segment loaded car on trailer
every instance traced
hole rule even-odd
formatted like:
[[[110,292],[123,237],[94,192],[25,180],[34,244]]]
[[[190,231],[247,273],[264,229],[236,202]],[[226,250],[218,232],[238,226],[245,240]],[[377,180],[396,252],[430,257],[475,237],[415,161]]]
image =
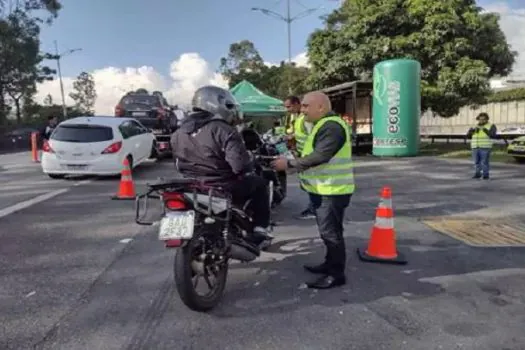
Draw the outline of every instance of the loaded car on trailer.
[[[177,129],[177,118],[172,108],[163,96],[161,92],[157,91],[150,94],[144,89],[137,89],[139,90],[129,92],[123,96],[115,108],[115,117],[128,117],[136,119],[146,127],[151,130],[155,136],[154,157],[159,158],[171,155],[171,147],[170,142],[171,134]]]

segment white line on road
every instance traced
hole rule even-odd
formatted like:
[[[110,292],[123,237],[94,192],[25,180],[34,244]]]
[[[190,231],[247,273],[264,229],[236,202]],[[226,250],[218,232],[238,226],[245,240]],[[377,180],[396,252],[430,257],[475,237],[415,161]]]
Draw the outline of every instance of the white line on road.
[[[25,201],[21,202],[9,207],[0,210],[0,218],[7,216],[16,212],[27,208],[34,205],[52,198],[69,191],[69,189],[65,188],[67,189],[62,189],[46,193]]]
[[[68,192],[70,188],[64,188],[66,189],[61,189],[46,193],[30,199],[0,210],[0,218],[7,216],[16,212],[30,207],[34,205],[42,202],[62,194]],[[81,185],[86,184],[93,180],[84,180],[75,183],[71,186],[77,186]]]

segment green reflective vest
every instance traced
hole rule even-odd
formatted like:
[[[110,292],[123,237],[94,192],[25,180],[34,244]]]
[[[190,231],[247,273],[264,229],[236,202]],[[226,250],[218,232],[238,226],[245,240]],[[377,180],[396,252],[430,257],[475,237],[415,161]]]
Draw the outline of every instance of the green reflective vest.
[[[279,127],[274,127],[274,131],[273,129],[274,135],[285,135],[285,127],[283,126],[277,126]]]
[[[482,148],[485,149],[491,149],[493,144],[492,140],[484,131],[480,129],[479,131],[475,131],[472,136],[471,143],[471,148],[474,149]],[[488,130],[492,127],[492,124],[488,123],[482,126]],[[475,126],[478,127],[480,126]]]
[[[324,195],[337,195],[352,194],[355,189],[353,169],[351,136],[345,123],[339,116],[330,116],[322,119],[317,122],[310,133],[307,137],[302,150],[301,157],[305,157],[314,151],[314,142],[316,134],[321,127],[327,122],[332,121],[339,123],[345,131],[346,137],[346,141],[344,145],[334,156],[328,163],[323,164],[307,169],[299,174],[301,184],[305,191],[315,194]]]
[[[301,154],[304,146],[304,144],[308,136],[307,130],[306,129],[304,125],[304,115],[300,115],[300,117],[295,120],[294,125],[294,135],[296,143],[296,148],[299,154]]]

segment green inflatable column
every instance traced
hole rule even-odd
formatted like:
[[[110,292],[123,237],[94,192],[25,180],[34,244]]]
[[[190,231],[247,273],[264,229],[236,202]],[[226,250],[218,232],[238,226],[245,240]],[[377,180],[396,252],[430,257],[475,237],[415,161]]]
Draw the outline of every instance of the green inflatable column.
[[[381,62],[375,65],[373,75],[373,152],[374,156],[414,156],[418,154],[420,141],[420,119],[421,109],[420,86],[420,73],[421,67],[419,62],[411,59],[395,59]]]

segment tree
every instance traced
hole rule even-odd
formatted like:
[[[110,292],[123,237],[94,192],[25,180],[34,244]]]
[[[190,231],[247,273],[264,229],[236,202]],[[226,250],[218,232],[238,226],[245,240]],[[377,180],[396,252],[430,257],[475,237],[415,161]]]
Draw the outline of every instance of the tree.
[[[2,38],[0,48],[0,123],[3,123],[11,107],[8,103],[10,99],[16,106],[17,120],[21,120],[20,100],[30,100],[36,89],[36,82],[46,79],[51,79],[50,75],[54,71],[40,65],[44,57],[40,54],[39,27],[44,20],[38,16],[47,13],[51,16],[46,20],[49,24],[52,19],[56,17],[61,6],[57,0],[18,0],[15,5],[12,1],[0,0],[0,37]]]
[[[456,114],[461,106],[483,102],[489,92],[489,79],[494,76],[505,76],[509,74],[517,54],[511,50],[499,25],[499,17],[495,14],[483,13],[473,0],[446,0],[430,2],[423,0],[387,0],[379,2],[372,0],[346,0],[341,8],[326,18],[324,29],[313,32],[308,41],[308,50],[312,71],[311,82],[319,87],[356,79],[370,78],[374,65],[383,60],[403,57],[417,59],[422,65],[422,110],[430,109],[441,116],[448,117]]]
[[[288,80],[291,76],[291,83],[294,94],[301,94],[308,91],[306,81],[309,70],[303,67],[296,67],[295,64],[290,64],[282,62],[277,66],[269,66],[265,64],[263,59],[253,43],[247,39],[239,42],[231,44],[227,57],[221,58],[220,73],[228,80],[230,88],[234,86],[243,80],[249,81],[262,91],[268,95],[282,99],[289,95],[289,84]]]
[[[90,73],[85,72],[81,72],[78,76],[76,80],[73,84],[73,92],[68,95],[75,101],[75,108],[83,112],[87,115],[93,115],[94,111],[93,108],[96,101],[97,95],[95,87],[95,83],[93,78]]]
[[[40,53],[40,46],[39,37],[40,29],[36,21],[25,12],[16,10],[7,17],[3,32],[4,36],[1,59],[2,63],[2,85],[5,92],[11,99],[15,106],[17,121],[21,122],[21,107],[20,103],[22,98],[29,98],[36,93],[36,83],[52,79],[51,75],[55,72],[47,67],[40,65],[44,57]]]

